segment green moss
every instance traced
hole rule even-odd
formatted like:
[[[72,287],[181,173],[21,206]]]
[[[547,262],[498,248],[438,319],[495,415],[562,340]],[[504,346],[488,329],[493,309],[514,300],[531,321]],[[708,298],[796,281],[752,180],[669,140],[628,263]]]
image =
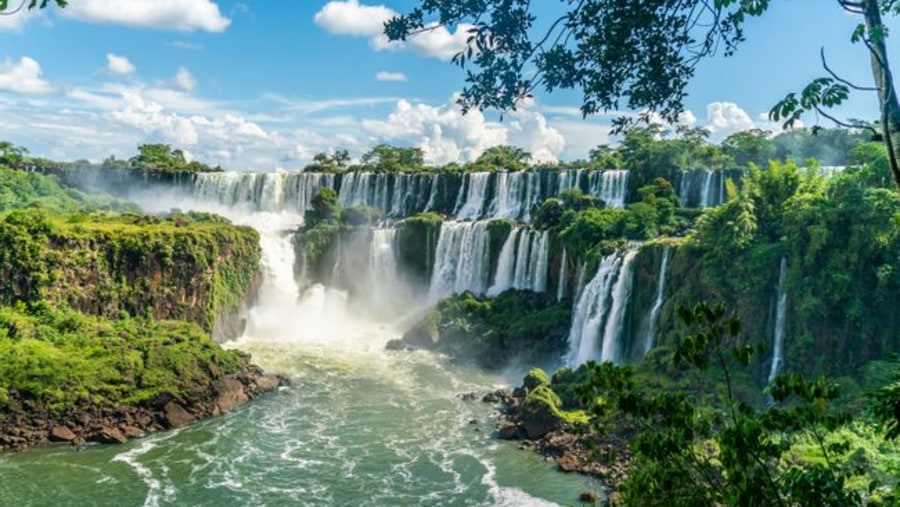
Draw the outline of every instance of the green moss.
[[[55,310],[43,307],[27,309],[0,306],[0,402],[31,400],[39,406],[58,413],[74,406],[89,404],[96,408],[111,408],[142,403],[165,393],[180,397],[207,385],[209,380],[240,371],[244,360],[240,353],[224,350],[215,344],[199,326],[183,322],[128,318],[116,320],[88,316],[69,310]]]
[[[527,419],[532,420],[557,421],[569,424],[587,424],[589,419],[586,413],[581,410],[566,411],[561,408],[562,403],[558,395],[548,385],[542,385],[529,392],[524,401],[521,408],[523,420]]]
[[[165,218],[138,215],[95,214],[71,220],[71,216],[60,216],[39,210],[12,211],[0,220],[0,305],[21,301],[28,303],[47,302],[54,306],[67,306],[86,313],[108,317],[124,315],[186,320],[198,324],[208,331],[212,329],[217,313],[235,308],[246,295],[258,271],[259,256],[258,233],[249,228],[232,226],[222,219],[204,215],[180,214]]]
[[[524,376],[523,384],[527,389],[532,390],[540,386],[550,386],[551,383],[550,378],[544,370],[540,368],[533,368]]]

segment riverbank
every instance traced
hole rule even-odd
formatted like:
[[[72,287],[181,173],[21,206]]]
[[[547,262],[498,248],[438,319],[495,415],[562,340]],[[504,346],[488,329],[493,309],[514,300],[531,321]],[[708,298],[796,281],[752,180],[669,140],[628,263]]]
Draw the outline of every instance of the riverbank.
[[[90,443],[121,443],[159,431],[179,428],[201,419],[217,416],[241,406],[253,399],[289,384],[289,379],[283,376],[265,374],[262,369],[249,363],[248,358],[244,356],[244,364],[239,372],[209,379],[208,383],[185,395],[178,397],[168,394],[161,395],[151,402],[137,405],[106,409],[90,404],[77,404],[56,415],[31,400],[21,399],[11,392],[9,401],[0,411],[0,450],[18,450],[53,443],[69,443],[77,447]]]

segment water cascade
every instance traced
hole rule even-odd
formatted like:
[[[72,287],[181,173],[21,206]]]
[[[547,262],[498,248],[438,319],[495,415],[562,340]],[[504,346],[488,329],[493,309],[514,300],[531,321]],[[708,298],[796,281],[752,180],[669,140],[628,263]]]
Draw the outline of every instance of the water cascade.
[[[489,260],[488,221],[478,221],[476,222],[444,222],[441,227],[435,255],[435,260],[429,293],[429,300],[434,302],[455,293],[461,293],[467,290],[480,295],[487,289]]]
[[[484,172],[477,173],[467,173],[465,177],[465,183],[460,187],[455,212],[455,217],[460,220],[474,220],[481,217],[485,204],[485,198],[490,177],[490,173]]]
[[[715,206],[725,201],[725,171],[713,170],[691,170],[680,172],[679,196],[682,207],[701,208]]]
[[[486,294],[493,297],[509,289],[530,290],[537,292],[545,292],[547,288],[547,283],[549,263],[549,233],[523,227],[512,230],[503,245],[498,260],[497,268],[492,286],[488,290]]]
[[[785,289],[785,283],[787,271],[787,263],[786,258],[782,257],[780,265],[780,269],[777,290],[777,301],[773,345],[773,357],[768,381],[771,383],[777,375],[782,366],[783,361],[783,357],[785,326],[785,321],[787,306],[787,295]]]
[[[567,265],[568,261],[567,256],[567,251],[563,248],[562,258],[561,258],[559,275],[557,287],[557,301],[561,301],[565,296],[566,291],[567,287]]]
[[[621,208],[625,206],[628,189],[629,170],[609,170],[605,171],[590,173],[589,194],[604,201],[607,206]]]
[[[253,211],[292,211],[301,213],[309,208],[312,199],[321,188],[335,188],[335,175],[308,173],[287,173],[283,172],[265,173],[221,172],[223,173],[198,173],[193,182],[192,195],[200,200],[232,207],[243,207]]]
[[[663,304],[664,298],[666,279],[666,274],[669,257],[670,249],[667,244],[663,249],[662,257],[659,274],[657,290],[654,302],[649,315],[647,332],[644,345],[643,354],[645,355],[651,350],[655,343],[655,334],[660,312]]]
[[[578,298],[574,310],[572,323],[569,336],[569,351],[566,358],[567,363],[574,367],[590,360],[610,361],[616,363],[621,362],[622,347],[620,342],[623,334],[625,316],[633,285],[633,263],[638,251],[630,248],[627,252],[617,252],[605,257],[601,262],[596,274],[585,286]]]

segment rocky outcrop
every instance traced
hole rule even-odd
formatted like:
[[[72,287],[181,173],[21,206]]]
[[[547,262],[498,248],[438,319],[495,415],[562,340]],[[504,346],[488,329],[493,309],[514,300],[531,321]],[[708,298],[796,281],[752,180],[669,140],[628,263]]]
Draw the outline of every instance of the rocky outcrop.
[[[629,431],[626,427],[616,428],[601,435],[590,431],[581,418],[561,409],[558,396],[540,381],[546,376],[533,371],[527,377],[533,388],[520,387],[514,390],[504,389],[487,393],[482,398],[482,402],[496,405],[499,413],[496,435],[499,439],[520,441],[519,448],[533,451],[556,463],[560,471],[584,474],[598,479],[608,491],[614,491],[616,487],[627,475],[627,467],[630,461],[630,451],[627,438]]]
[[[188,396],[179,398],[169,395],[164,395],[150,403],[137,406],[126,406],[113,410],[100,410],[89,405],[73,407],[58,415],[53,415],[26,400],[12,400],[0,413],[0,450],[21,450],[29,447],[51,443],[68,443],[77,446],[90,442],[109,444],[121,443],[158,431],[179,428],[201,419],[219,415],[234,409],[265,393],[273,391],[289,383],[286,377],[267,375],[256,366],[246,365],[242,371],[210,382],[205,389],[200,389]]]

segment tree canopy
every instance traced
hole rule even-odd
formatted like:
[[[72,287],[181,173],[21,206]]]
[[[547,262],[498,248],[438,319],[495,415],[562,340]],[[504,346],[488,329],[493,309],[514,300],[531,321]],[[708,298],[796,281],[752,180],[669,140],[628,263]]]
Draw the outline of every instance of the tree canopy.
[[[685,90],[700,62],[719,53],[730,57],[745,39],[743,28],[748,19],[765,15],[771,0],[666,0],[648,1],[594,0],[562,1],[556,19],[538,19],[531,0],[421,0],[407,13],[385,23],[385,35],[394,42],[446,25],[472,24],[467,47],[453,59],[456,64],[466,69],[466,85],[459,99],[464,111],[474,108],[513,109],[538,88],[550,92],[562,89],[578,90],[582,95],[581,111],[585,115],[620,110],[624,114],[613,122],[614,130],[621,133],[641,122],[650,122],[656,115],[673,124],[684,111]],[[893,178],[900,187],[900,102],[896,96],[885,42],[888,32],[881,17],[900,15],[900,0],[840,0],[830,5],[860,18],[860,23],[851,35],[854,42],[861,44],[871,60],[874,87],[858,86],[842,78],[828,66],[823,53],[822,62],[827,76],[815,79],[800,93],[790,93],[770,111],[771,119],[784,120],[789,127],[806,112],[815,112],[841,125],[871,130],[887,145]],[[829,108],[842,104],[853,90],[876,92],[882,114],[877,126],[858,121],[843,121],[828,113]]]

